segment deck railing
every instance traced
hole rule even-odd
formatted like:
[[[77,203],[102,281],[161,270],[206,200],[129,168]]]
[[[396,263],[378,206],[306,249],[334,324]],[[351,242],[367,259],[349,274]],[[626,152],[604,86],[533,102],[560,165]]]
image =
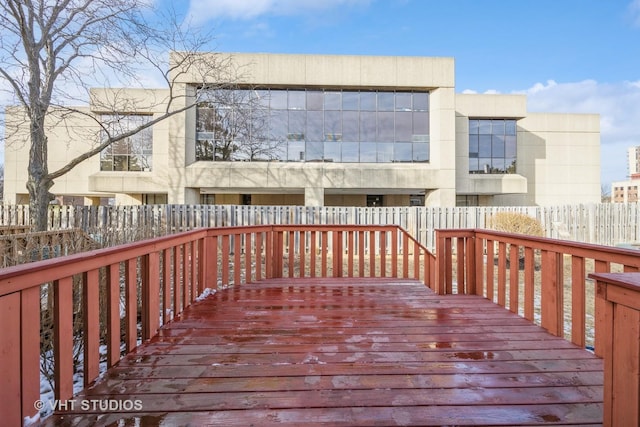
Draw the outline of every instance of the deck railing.
[[[439,293],[461,293],[482,295],[513,312],[520,313],[527,319],[540,324],[552,334],[565,337],[581,347],[592,343],[596,353],[601,356],[600,333],[603,319],[596,314],[603,309],[603,303],[595,298],[595,284],[587,276],[592,273],[640,272],[640,252],[636,250],[610,247],[485,230],[437,230],[437,254],[444,254],[438,257],[438,275],[436,288]],[[587,320],[593,323],[595,336],[588,337],[592,331],[586,329]]]
[[[126,354],[135,349],[140,342],[154,337],[160,326],[176,317],[208,287],[213,288],[277,277],[402,277],[419,279],[427,283],[435,283],[435,259],[425,248],[397,226],[286,226],[282,225],[201,229],[135,243],[7,268],[0,270],[0,374],[4,384],[0,389],[0,412],[6,425],[19,425],[38,416],[34,405],[40,398],[40,366],[42,330],[40,315],[46,301],[52,301],[53,319],[52,326],[55,400],[69,400],[74,394],[74,334],[82,337],[84,386],[90,385],[100,374],[100,359],[106,357],[107,368],[113,366]],[[106,355],[100,355],[100,345],[106,346]],[[79,311],[75,310],[77,297],[81,299]],[[79,317],[81,330],[73,329]]]
[[[180,315],[204,290],[280,277],[390,277],[419,279],[437,292],[481,295],[541,325],[553,334],[566,337],[583,347],[591,340],[591,328],[595,331],[594,344],[596,354],[605,355],[605,375],[623,372],[627,365],[612,365],[612,331],[631,337],[629,347],[621,353],[631,361],[631,377],[638,375],[638,298],[635,293],[631,310],[622,311],[611,305],[621,303],[620,292],[601,291],[596,298],[595,283],[588,278],[589,273],[640,272],[640,255],[635,251],[482,230],[438,230],[436,258],[398,226],[300,225],[260,226],[201,229],[140,242],[27,264],[0,270],[0,357],[0,410],[7,425],[19,425],[37,415],[33,404],[40,398],[41,312],[45,300],[52,301],[55,399],[63,401],[72,398],[74,369],[73,356],[74,332],[82,336],[84,385],[89,385],[99,377],[101,357],[110,368],[142,341],[153,338],[160,326]],[[605,392],[605,407],[610,414],[614,397],[625,391],[616,389],[623,382],[605,377],[613,391]],[[614,326],[616,313],[631,320],[631,326]],[[76,298],[81,298],[80,311],[74,311]],[[79,317],[82,325],[78,333],[73,326]],[[106,346],[106,355],[101,355],[100,345]]]
[[[591,275],[597,282],[597,288],[598,298],[604,302],[604,362],[604,395],[605,407],[603,418],[605,426],[635,426],[640,425],[640,273],[617,273],[610,274],[604,273]]]
[[[455,293],[481,295],[543,327],[552,334],[564,337],[582,347],[592,341],[595,354],[604,358],[605,368],[604,418],[606,426],[629,425],[640,425],[640,273],[640,251],[475,229],[471,230],[440,230],[436,232],[437,242],[436,292],[443,294]]]

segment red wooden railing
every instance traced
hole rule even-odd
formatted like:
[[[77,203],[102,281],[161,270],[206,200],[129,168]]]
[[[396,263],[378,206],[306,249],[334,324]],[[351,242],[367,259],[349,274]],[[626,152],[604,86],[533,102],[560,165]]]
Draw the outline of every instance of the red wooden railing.
[[[482,295],[490,300],[539,324],[554,335],[565,336],[578,346],[585,346],[587,312],[593,313],[594,352],[605,360],[604,422],[606,426],[640,425],[640,273],[640,251],[483,230],[441,230],[436,232],[436,292],[443,294],[453,293]],[[597,291],[595,284],[586,277],[598,280]]]
[[[597,280],[597,293],[604,306],[604,362],[604,393],[605,409],[603,419],[606,427],[624,426],[640,426],[640,273],[604,273],[590,275]]]
[[[0,274],[0,375],[3,385],[0,389],[0,412],[6,425],[21,425],[25,419],[38,416],[33,404],[40,399],[39,377],[41,332],[40,317],[44,292],[53,292],[53,332],[55,399],[65,401],[73,396],[73,353],[74,293],[75,283],[81,282],[84,385],[90,384],[99,377],[100,345],[105,343],[107,367],[113,366],[142,341],[152,338],[161,326],[179,315],[205,288],[245,283],[278,277],[398,277],[419,279],[431,286],[435,281],[435,258],[420,244],[397,226],[295,226],[279,225],[204,229],[3,269]],[[121,318],[124,314],[124,333],[121,339]],[[106,331],[106,336],[101,336],[101,318]]]

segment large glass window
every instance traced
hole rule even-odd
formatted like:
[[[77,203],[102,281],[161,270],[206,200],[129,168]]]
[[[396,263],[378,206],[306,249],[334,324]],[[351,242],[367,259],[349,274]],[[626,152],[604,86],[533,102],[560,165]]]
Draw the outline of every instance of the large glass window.
[[[142,130],[129,137],[116,141],[106,148],[100,153],[100,171],[151,171],[152,167],[152,149],[153,135],[151,127]],[[122,134],[136,129],[148,123],[153,118],[149,115],[103,115],[101,119],[105,128],[102,132],[102,140],[108,137],[116,137]]]
[[[504,174],[516,172],[517,147],[516,140],[516,120],[512,119],[469,119],[469,172],[481,174]]]
[[[277,89],[211,91],[197,107],[196,159],[200,161],[274,160],[289,161],[367,162],[377,163],[396,162],[429,162],[429,92],[401,91],[385,91]]]

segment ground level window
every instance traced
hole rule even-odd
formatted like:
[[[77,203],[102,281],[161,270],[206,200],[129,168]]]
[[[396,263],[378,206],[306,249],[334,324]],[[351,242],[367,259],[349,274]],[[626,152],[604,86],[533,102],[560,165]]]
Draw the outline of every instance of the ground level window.
[[[143,204],[147,205],[160,204],[167,204],[168,202],[168,198],[167,194],[143,194]]]
[[[366,204],[367,202],[367,207],[379,207],[383,206],[383,195],[367,195]]]
[[[412,206],[425,206],[425,195],[421,195],[419,194],[417,195],[411,195],[410,197],[410,201],[409,205]]]
[[[201,194],[200,197],[200,203],[202,204],[211,205],[215,204],[215,195],[213,194]]]
[[[461,207],[466,207],[479,206],[479,196],[477,195],[457,195],[456,198],[456,206]]]

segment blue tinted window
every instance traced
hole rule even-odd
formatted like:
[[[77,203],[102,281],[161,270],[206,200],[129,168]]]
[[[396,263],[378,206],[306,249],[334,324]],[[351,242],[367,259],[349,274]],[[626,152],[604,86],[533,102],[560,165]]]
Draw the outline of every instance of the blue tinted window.
[[[285,161],[422,162],[429,160],[429,96],[427,92],[377,90],[292,89],[212,90],[196,109],[196,157],[200,160],[260,160],[277,159]],[[254,152],[264,153],[260,157],[252,156]],[[342,143],[329,146],[323,143]]]
[[[516,127],[516,120],[510,119],[476,119],[470,118],[469,123],[469,173],[497,174],[516,173],[517,144]]]
[[[359,92],[351,91],[345,91],[342,95],[342,110],[357,111],[359,108],[359,102],[360,96]]]

